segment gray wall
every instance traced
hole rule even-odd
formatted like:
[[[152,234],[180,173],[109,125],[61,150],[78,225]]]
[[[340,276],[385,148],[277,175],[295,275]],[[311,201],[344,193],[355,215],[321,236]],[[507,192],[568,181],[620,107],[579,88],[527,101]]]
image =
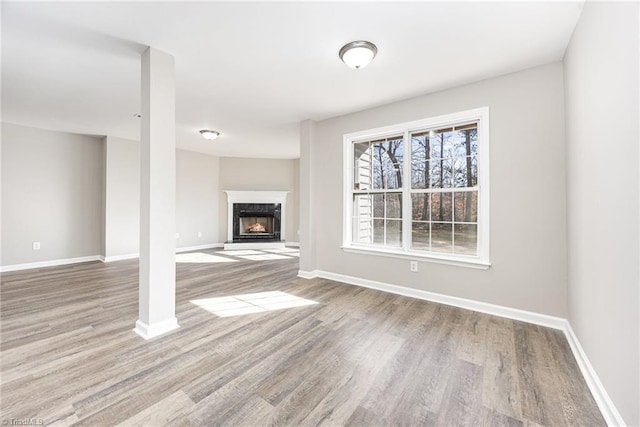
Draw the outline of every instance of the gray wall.
[[[565,61],[568,210],[568,292],[569,320],[590,361],[611,398],[628,425],[640,425],[640,345],[639,206],[639,130],[638,3],[595,3],[587,2],[569,45]]]
[[[544,66],[360,112],[318,122],[313,132],[310,150],[302,149],[301,165],[310,160],[312,171],[311,188],[301,188],[301,194],[309,190],[313,222],[311,233],[304,241],[315,242],[315,262],[309,263],[303,250],[301,264],[309,268],[327,271],[563,317],[567,316],[566,259],[566,215],[563,81],[562,63],[555,63]],[[419,273],[410,273],[408,260],[342,252],[343,174],[342,143],[343,134],[475,108],[490,106],[491,158],[491,269],[482,270],[425,262],[419,262]],[[306,212],[308,207],[303,206],[300,212]]]
[[[299,179],[299,162],[296,158],[291,160],[283,159],[226,158],[222,157],[220,161],[220,214],[219,237],[223,242],[227,237],[227,202],[225,190],[252,190],[289,191],[287,198],[286,225],[285,236],[287,241],[298,242],[298,237],[299,205],[297,191]]]
[[[0,265],[10,265],[100,255],[103,244],[101,239],[102,215],[103,143],[101,138],[49,131],[2,123],[2,255]],[[33,241],[41,241],[41,251],[32,250]]]
[[[110,137],[106,137],[106,171],[105,190],[106,194],[105,227],[106,257],[137,254],[139,252],[140,164],[139,142]],[[218,185],[219,163],[218,157],[181,150],[176,150],[176,232],[180,234],[175,247],[180,248],[218,243]],[[198,238],[198,231],[203,234]]]
[[[176,244],[178,248],[196,246],[220,242],[218,232],[219,216],[218,201],[219,161],[218,157],[178,149],[176,160],[177,185],[176,190],[176,231],[180,234]],[[198,238],[198,232],[202,234]]]
[[[112,137],[92,137],[7,124],[2,126],[2,251],[0,262],[2,266],[98,255],[113,257],[135,255],[139,252],[140,166],[139,142]],[[214,156],[181,150],[176,151],[176,214],[177,248],[215,244],[226,241],[227,202],[223,189],[238,190],[290,190],[287,201],[287,241],[297,241],[298,222],[299,162],[295,160],[221,158]],[[31,244],[39,240],[43,249],[33,252]]]
[[[109,257],[134,254],[138,253],[140,237],[139,229],[140,191],[140,147],[139,142],[107,136],[105,140],[105,232],[104,238],[105,244],[104,257]]]

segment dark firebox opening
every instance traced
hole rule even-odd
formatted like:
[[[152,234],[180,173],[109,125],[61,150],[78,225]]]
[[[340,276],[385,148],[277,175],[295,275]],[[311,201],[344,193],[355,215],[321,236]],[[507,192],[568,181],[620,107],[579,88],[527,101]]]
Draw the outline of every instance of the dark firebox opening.
[[[251,203],[233,203],[233,242],[260,241],[281,241],[281,204]]]

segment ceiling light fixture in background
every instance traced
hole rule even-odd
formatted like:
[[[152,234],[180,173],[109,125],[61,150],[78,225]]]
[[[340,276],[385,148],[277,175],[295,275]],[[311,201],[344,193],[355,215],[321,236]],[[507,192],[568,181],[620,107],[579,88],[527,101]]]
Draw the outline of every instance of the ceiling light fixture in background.
[[[200,130],[200,133],[205,139],[210,140],[214,140],[221,134],[217,131],[211,130]]]
[[[345,45],[340,49],[339,54],[340,59],[348,66],[355,69],[365,68],[373,59],[377,53],[377,47],[373,43],[366,41],[354,41]]]

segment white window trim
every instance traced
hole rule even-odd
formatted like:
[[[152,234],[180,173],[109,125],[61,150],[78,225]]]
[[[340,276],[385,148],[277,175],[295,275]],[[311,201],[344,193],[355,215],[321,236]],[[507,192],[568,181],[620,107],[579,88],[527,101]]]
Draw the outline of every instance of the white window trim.
[[[346,252],[385,256],[485,269],[490,266],[490,184],[489,107],[484,107],[461,112],[351,133],[343,135],[343,207],[343,242],[342,249]],[[403,248],[396,248],[352,243],[352,229],[354,173],[353,142],[403,134],[405,141],[409,141],[409,133],[420,129],[439,127],[472,120],[478,120],[478,233],[478,256],[472,256],[411,250],[407,236],[411,235],[411,221],[403,221]],[[405,185],[410,185],[411,166],[409,149],[405,149],[404,166]],[[410,212],[411,192],[403,188],[403,214]]]

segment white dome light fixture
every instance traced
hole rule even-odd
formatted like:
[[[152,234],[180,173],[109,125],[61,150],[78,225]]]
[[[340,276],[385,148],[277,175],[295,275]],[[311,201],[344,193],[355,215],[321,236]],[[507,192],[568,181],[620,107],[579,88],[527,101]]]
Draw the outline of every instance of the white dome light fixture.
[[[355,69],[365,68],[374,58],[378,52],[376,45],[368,41],[354,41],[345,45],[340,49],[339,54],[340,59],[348,66]]]
[[[221,134],[217,131],[211,130],[200,130],[200,133],[205,139],[210,140],[214,140]]]

